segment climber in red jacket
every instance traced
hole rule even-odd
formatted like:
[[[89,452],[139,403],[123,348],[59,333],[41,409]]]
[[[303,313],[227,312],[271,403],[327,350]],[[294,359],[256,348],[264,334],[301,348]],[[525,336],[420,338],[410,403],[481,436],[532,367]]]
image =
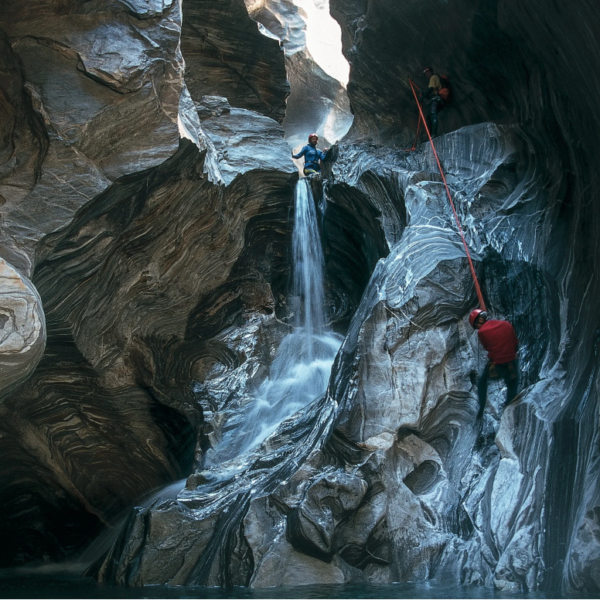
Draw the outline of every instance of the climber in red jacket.
[[[488,379],[502,379],[507,387],[506,407],[516,396],[519,380],[517,357],[518,340],[514,329],[510,322],[502,320],[487,320],[487,313],[480,309],[475,309],[470,313],[469,322],[473,328],[478,331],[479,340],[488,353],[488,361],[479,379],[478,386],[479,405],[478,420],[483,416],[487,397]]]

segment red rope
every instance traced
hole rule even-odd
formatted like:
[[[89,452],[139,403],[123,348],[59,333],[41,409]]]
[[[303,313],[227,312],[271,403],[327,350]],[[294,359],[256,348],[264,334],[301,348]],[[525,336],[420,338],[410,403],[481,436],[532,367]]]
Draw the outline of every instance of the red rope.
[[[413,81],[409,78],[409,82],[419,110],[420,116],[419,124],[422,121],[428,136],[446,191],[456,222],[459,233],[461,237],[468,261],[480,306],[486,312],[486,307],[470,254],[463,232],[459,218],[457,214],[443,170],[434,144],[422,110],[421,104],[418,99]]]

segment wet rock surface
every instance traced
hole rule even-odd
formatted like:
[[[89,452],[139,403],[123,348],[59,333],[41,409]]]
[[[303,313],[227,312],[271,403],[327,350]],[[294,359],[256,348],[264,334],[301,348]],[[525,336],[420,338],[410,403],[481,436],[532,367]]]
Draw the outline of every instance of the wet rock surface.
[[[19,274],[11,265],[0,259],[0,398],[7,395],[27,379],[35,369],[44,351],[46,339],[45,319],[40,297],[31,282]]]
[[[328,324],[343,338],[325,393],[290,416],[253,450],[216,453],[223,440],[235,440],[295,321],[289,286],[294,187],[298,179],[281,126],[287,89],[283,51],[248,15],[285,42],[289,79],[331,98],[338,85],[310,66],[299,26],[287,33],[277,15],[299,19],[291,2],[260,9],[242,0],[213,4],[195,0],[177,2],[92,2],[14,4],[0,12],[0,205],[0,276],[0,499],[3,566],[75,556],[84,543],[128,513],[117,540],[91,569],[99,580],[125,585],[265,586],[435,580],[445,585],[492,585],[503,591],[598,594],[599,535],[598,404],[598,268],[593,101],[595,88],[579,69],[594,53],[595,6],[582,0],[568,10],[513,3],[331,2],[352,67],[349,95],[356,122],[326,180],[311,178],[325,259]],[[476,300],[465,254],[429,145],[407,152],[415,115],[405,76],[419,74],[425,61],[450,74],[456,103],[440,116],[444,135],[435,140],[490,313],[513,322],[520,341],[521,395],[507,408],[502,385],[491,383],[484,419],[478,423],[476,382],[487,358],[466,318]],[[180,479],[181,492],[143,504],[144,495]],[[535,10],[541,22],[531,26],[527,10]]]
[[[7,402],[2,406],[2,504],[4,512],[3,538],[14,540],[3,548],[2,564],[7,566],[37,559],[55,560],[71,555],[134,500],[191,472],[196,444],[201,445],[203,414],[191,388],[191,378],[220,347],[212,348],[209,338],[247,313],[273,314],[278,290],[286,285],[288,224],[287,215],[297,175],[277,122],[245,109],[228,109],[219,126],[211,127],[210,119],[196,109],[183,86],[177,6],[169,5],[156,12],[145,4],[96,14],[89,4],[56,14],[57,31],[83,52],[108,53],[101,75],[84,74],[68,50],[63,79],[54,74],[53,45],[39,45],[29,34],[14,38],[8,57],[13,87],[8,89],[15,112],[13,155],[5,165],[3,231],[7,246],[18,248],[20,264],[36,265],[32,284],[5,262],[1,308],[5,312],[2,383]],[[131,62],[131,73],[105,48],[114,34],[122,45],[135,44],[151,58],[122,51]],[[14,35],[40,27],[22,14],[8,13]],[[40,85],[46,113],[27,96],[29,80],[44,75]],[[134,97],[148,87],[154,95],[152,112],[137,106]],[[112,173],[104,161],[83,146],[93,139],[94,150],[115,159],[121,171]],[[38,44],[43,61],[32,60],[32,75],[21,53]],[[111,128],[119,129],[119,141],[136,162],[132,163],[108,139]],[[167,139],[153,126],[156,107],[170,131]],[[184,120],[192,141],[178,139],[178,119]],[[54,170],[53,153],[69,154],[60,170]],[[90,165],[97,177],[78,171],[77,164]],[[47,144],[36,154],[36,134]],[[44,356],[45,328],[45,316],[48,334]],[[44,187],[46,179],[59,188]],[[63,121],[77,117],[79,125]],[[15,393],[14,387],[31,376]],[[109,81],[107,72],[120,75]]]
[[[477,402],[474,383],[486,360],[466,317],[475,300],[464,251],[428,146],[412,154],[354,146],[344,148],[326,189],[323,236],[340,221],[329,214],[352,198],[366,202],[361,213],[372,211],[379,227],[356,227],[365,234],[362,251],[387,243],[369,264],[374,267],[337,358],[326,396],[291,418],[249,459],[242,457],[192,476],[171,511],[186,508],[192,518],[212,523],[209,537],[198,563],[203,569],[168,574],[161,580],[213,585],[270,585],[302,582],[290,573],[292,567],[322,583],[360,581],[384,582],[432,578],[456,584],[493,585],[502,590],[536,589],[544,584],[546,552],[545,512],[551,500],[552,478],[549,474],[554,441],[547,391],[562,384],[555,365],[559,355],[559,335],[547,326],[557,316],[556,274],[547,268],[548,241],[558,223],[550,207],[557,201],[537,180],[544,172],[528,131],[487,124],[466,128],[440,139],[438,145],[492,313],[511,320],[519,332],[523,390],[517,402],[503,411],[504,393],[500,386],[491,386],[484,423],[476,422]],[[112,552],[99,573],[110,580],[139,584],[141,577],[128,553]],[[294,453],[294,466],[273,479],[256,476],[257,463],[278,471],[293,429],[302,454]],[[147,561],[153,542],[145,536],[135,555]],[[249,379],[238,376],[234,397],[242,398]],[[534,239],[521,233],[532,228],[548,234]],[[518,296],[501,290],[508,284],[521,291]],[[315,411],[321,432],[314,436]],[[239,564],[249,550],[253,561]],[[165,509],[159,504],[149,509],[151,514]],[[539,313],[531,319],[531,306]]]
[[[285,68],[290,87],[290,94],[286,101],[284,125],[288,142],[297,152],[306,142],[308,132],[317,132],[321,137],[322,146],[328,146],[341,139],[347,132],[353,120],[345,84],[334,76],[342,76],[329,66],[329,74],[319,63],[319,59],[332,63],[332,57],[338,53],[339,35],[337,40],[331,26],[325,27],[323,22],[326,18],[335,23],[322,3],[270,0],[263,2],[245,0],[248,12],[257,23],[264,34],[279,41],[285,55]],[[310,49],[315,43],[324,45],[327,49],[317,46],[318,56],[312,56]]]
[[[49,337],[45,356],[30,380],[6,400],[2,430],[14,461],[4,466],[4,497],[28,497],[43,481],[49,495],[31,504],[42,513],[39,518],[13,516],[8,531],[20,531],[19,550],[25,553],[44,551],[54,559],[86,539],[100,524],[108,522],[136,498],[189,472],[194,461],[194,448],[202,433],[202,408],[195,400],[190,381],[202,361],[220,352],[209,340],[227,323],[235,323],[245,312],[274,313],[272,290],[284,285],[286,212],[296,175],[290,160],[287,171],[273,171],[257,184],[255,173],[238,177],[226,193],[203,173],[203,157],[192,143],[185,141],[176,155],[164,165],[112,187],[44,248],[45,259],[38,265],[34,281],[43,298]],[[71,541],[54,534],[42,543],[28,541],[51,500],[56,520],[86,519],[92,523],[77,525]],[[269,228],[266,242],[265,223],[279,222],[283,233],[279,241]],[[156,218],[163,223],[160,228],[148,227]],[[162,304],[161,318],[152,312]],[[185,274],[193,263],[195,276]],[[26,455],[38,456],[36,460],[25,460]],[[181,243],[183,230],[188,243]]]

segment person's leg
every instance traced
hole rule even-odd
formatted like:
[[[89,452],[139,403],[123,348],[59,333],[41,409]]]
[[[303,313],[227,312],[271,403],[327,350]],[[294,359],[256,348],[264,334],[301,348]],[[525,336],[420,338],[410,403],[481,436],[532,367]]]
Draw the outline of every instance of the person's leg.
[[[487,399],[487,391],[488,387],[489,371],[491,363],[489,361],[485,367],[479,379],[478,384],[479,412],[478,412],[477,419],[481,419],[483,415]]]
[[[432,99],[430,103],[430,109],[429,113],[430,119],[430,131],[432,137],[436,137],[438,128],[438,102],[436,99]]]
[[[515,358],[515,360],[502,366],[506,367],[504,368],[503,378],[507,388],[506,406],[512,402],[517,395],[519,382],[519,375],[518,362]]]
[[[431,112],[430,105],[428,104],[424,104],[423,107],[423,112],[425,119],[427,127],[431,133],[431,126],[432,128],[431,119]],[[429,141],[426,135],[425,128],[423,128],[423,133],[424,133],[426,137],[425,141]]]

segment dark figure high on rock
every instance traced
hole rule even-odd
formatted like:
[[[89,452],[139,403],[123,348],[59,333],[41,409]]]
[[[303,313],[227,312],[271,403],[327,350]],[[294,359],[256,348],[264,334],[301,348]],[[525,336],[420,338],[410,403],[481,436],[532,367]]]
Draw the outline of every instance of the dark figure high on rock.
[[[328,149],[323,152],[317,149],[318,139],[318,135],[315,133],[311,133],[308,138],[308,144],[303,147],[300,152],[291,156],[295,159],[300,159],[303,155],[305,161],[304,168],[304,175],[308,175],[321,172],[321,168],[320,161],[325,161],[327,157]]]
[[[473,328],[477,330],[479,340],[488,353],[488,361],[479,379],[478,386],[479,408],[478,419],[482,418],[486,404],[488,383],[489,379],[502,379],[507,387],[506,406],[516,397],[519,381],[519,374],[517,356],[518,340],[514,329],[510,322],[503,320],[487,320],[487,313],[480,309],[475,309],[470,313],[469,322]]]
[[[421,93],[421,101],[427,105],[426,111],[428,124],[430,131],[432,137],[436,137],[438,130],[438,114],[446,105],[450,99],[450,91],[449,84],[446,77],[442,79],[439,75],[435,74],[431,67],[426,67],[423,72],[428,79],[428,89]]]

